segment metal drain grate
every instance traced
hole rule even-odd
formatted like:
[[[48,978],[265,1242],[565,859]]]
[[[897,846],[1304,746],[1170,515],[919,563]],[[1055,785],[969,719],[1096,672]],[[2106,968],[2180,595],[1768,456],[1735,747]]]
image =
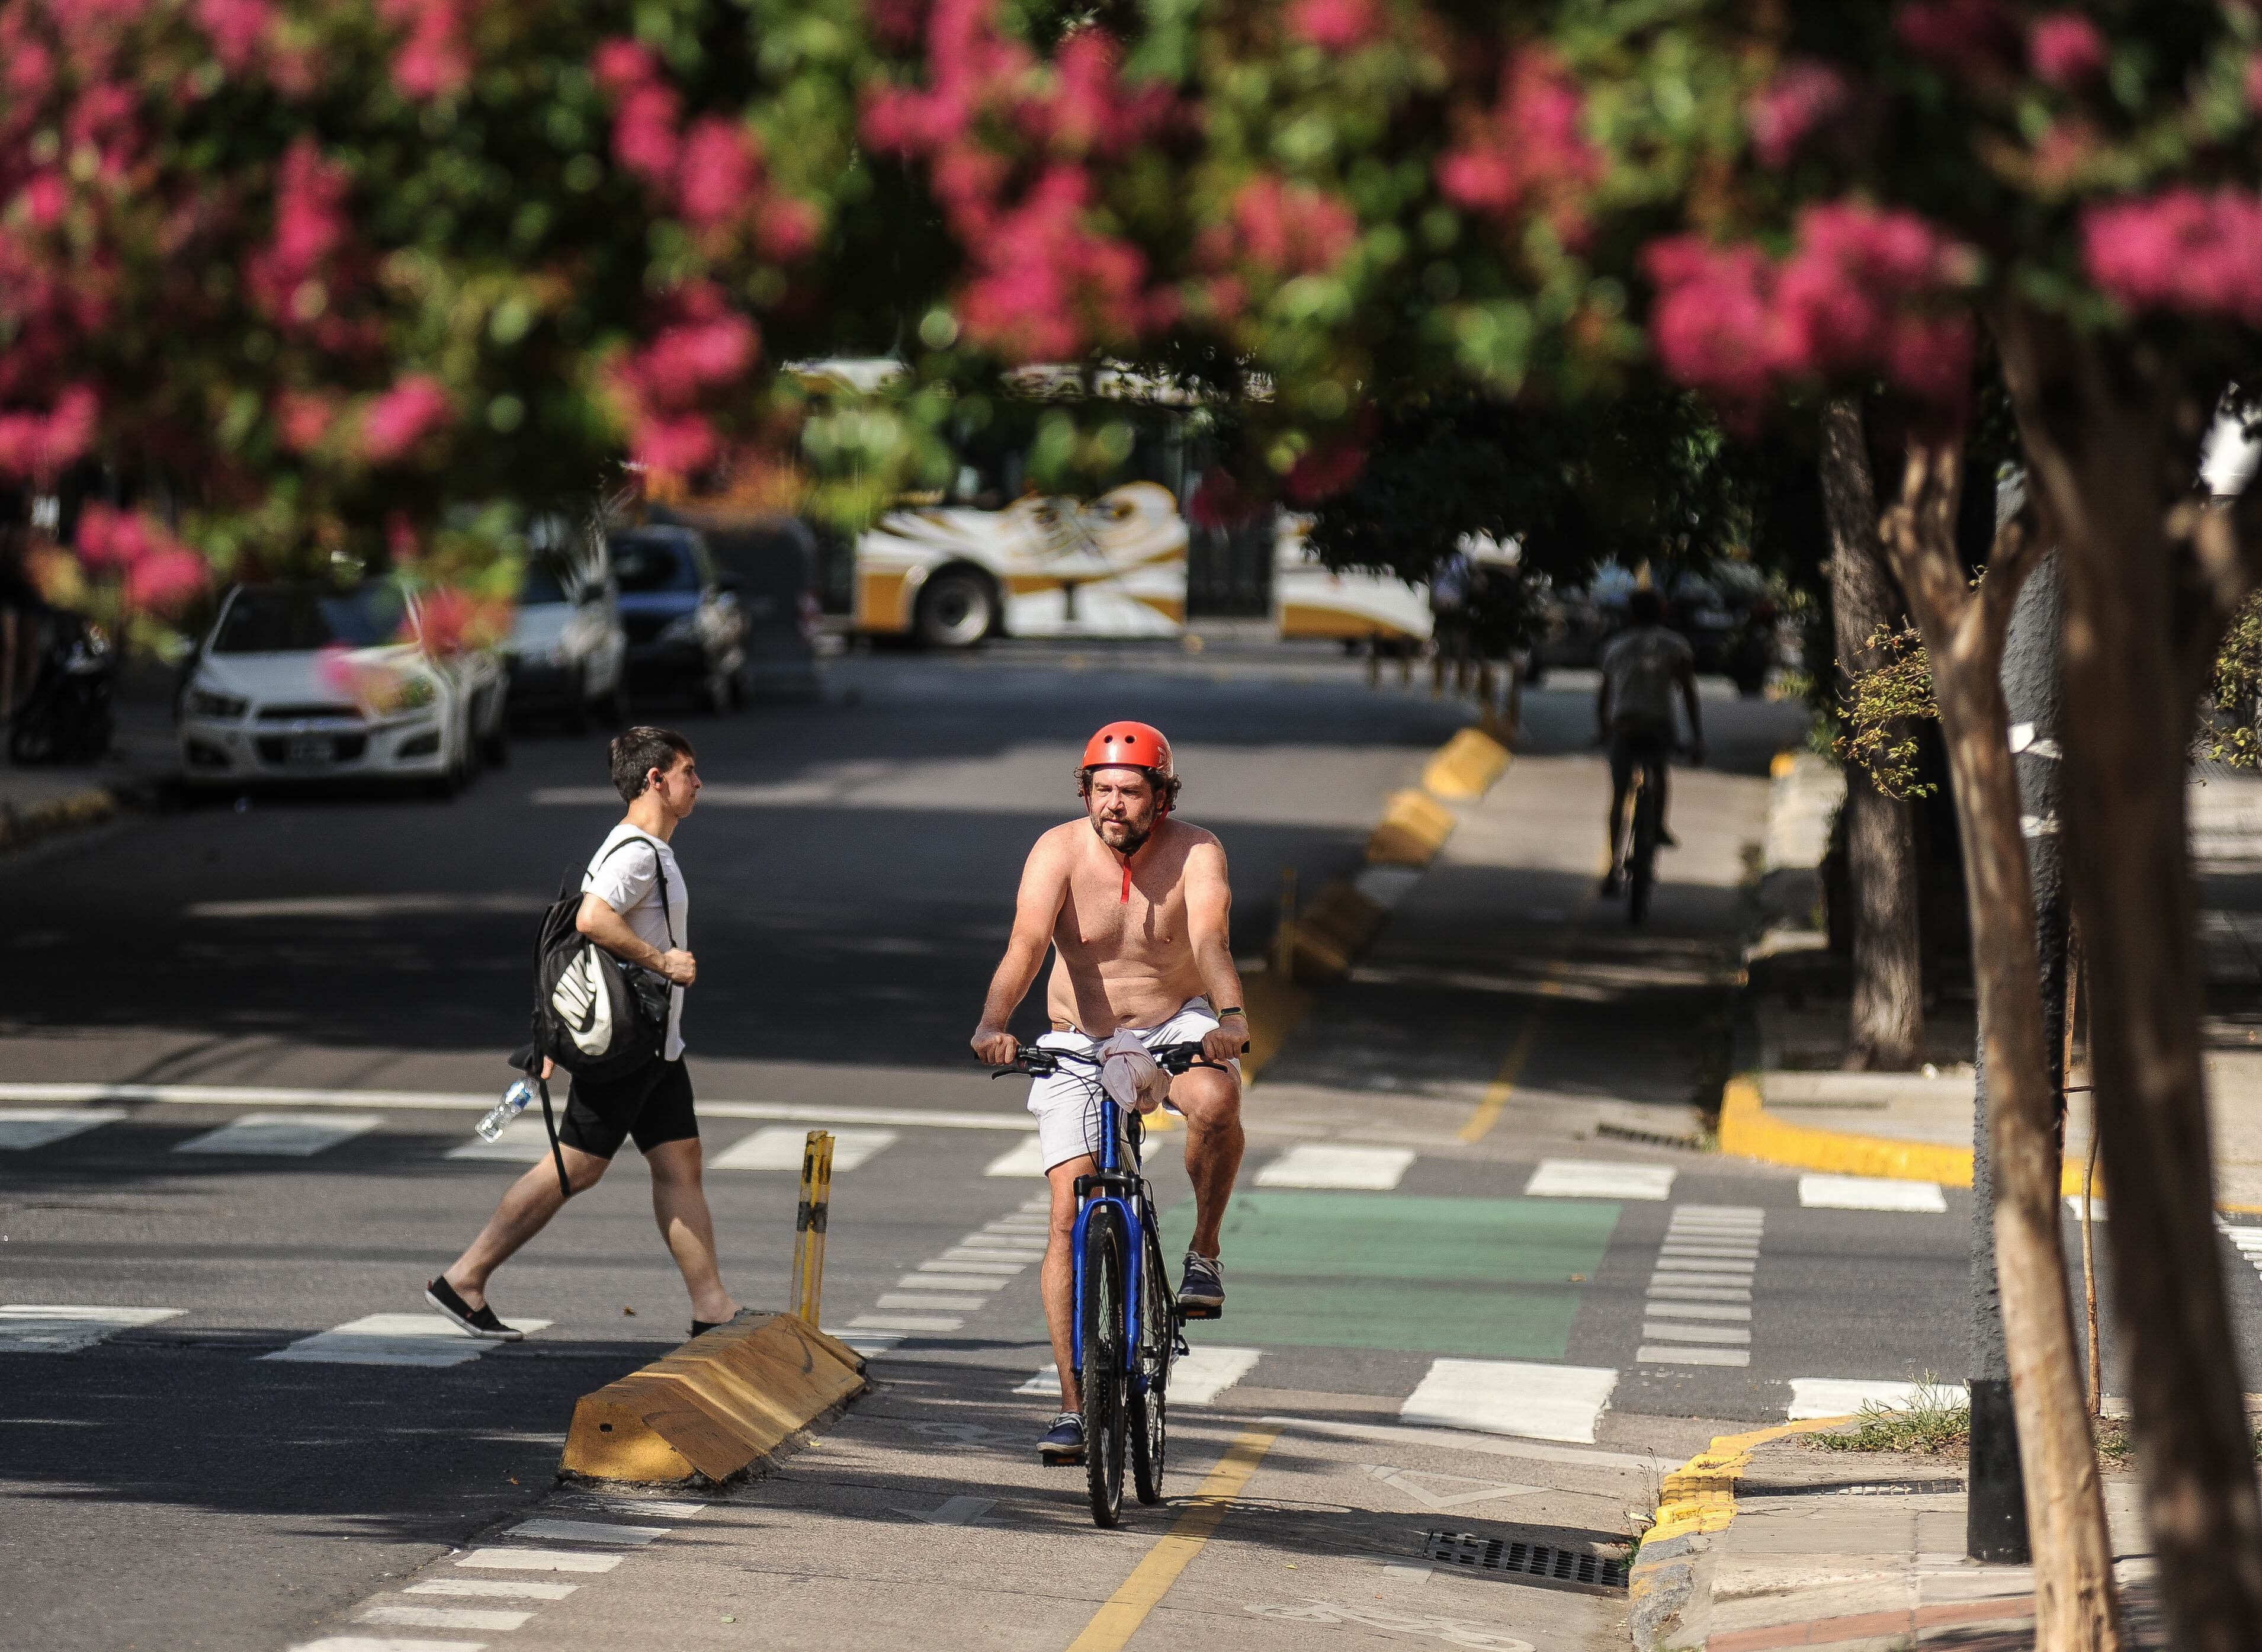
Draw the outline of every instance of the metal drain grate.
[[[1487,1538],[1475,1534],[1433,1531],[1424,1533],[1423,1552],[1431,1560],[1475,1569],[1511,1573],[1550,1580],[1616,1590],[1627,1588],[1627,1568],[1623,1560],[1523,1541]]]

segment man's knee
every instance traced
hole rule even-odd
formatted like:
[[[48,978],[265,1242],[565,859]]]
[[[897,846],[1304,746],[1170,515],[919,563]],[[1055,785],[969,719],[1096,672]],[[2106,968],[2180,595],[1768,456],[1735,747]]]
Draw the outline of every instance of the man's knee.
[[[584,1193],[596,1185],[610,1166],[611,1160],[561,1144],[560,1154],[564,1161],[568,1185],[573,1194]],[[536,1167],[538,1172],[554,1172],[554,1165]]]
[[[645,1155],[655,1183],[673,1187],[697,1186],[702,1179],[703,1154],[700,1138],[694,1136],[653,1145]]]
[[[1242,1089],[1237,1077],[1231,1073],[1196,1069],[1173,1080],[1171,1101],[1187,1119],[1190,1129],[1201,1132],[1234,1128],[1238,1122]]]

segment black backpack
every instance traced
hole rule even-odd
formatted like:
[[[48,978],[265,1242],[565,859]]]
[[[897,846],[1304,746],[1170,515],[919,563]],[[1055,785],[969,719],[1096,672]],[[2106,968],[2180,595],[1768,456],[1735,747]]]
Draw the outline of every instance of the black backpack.
[[[536,998],[532,1023],[532,1052],[594,1084],[616,1081],[664,1057],[673,988],[660,974],[616,957],[577,930],[576,920],[582,899],[580,874],[568,872],[542,921],[536,947]],[[607,855],[636,842],[653,848],[664,921],[673,950],[672,908],[665,865],[657,840],[639,833],[616,845]]]

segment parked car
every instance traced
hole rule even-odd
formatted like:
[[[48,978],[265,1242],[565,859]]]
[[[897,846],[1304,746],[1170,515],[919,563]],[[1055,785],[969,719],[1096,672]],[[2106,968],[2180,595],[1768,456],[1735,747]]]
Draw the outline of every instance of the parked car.
[[[594,717],[615,727],[628,722],[627,638],[611,568],[600,542],[596,553],[574,563],[558,554],[538,554],[529,562],[522,578],[512,633],[501,650],[508,681],[508,704],[514,715],[559,715],[578,731],[586,730]]]
[[[742,518],[703,518],[662,509],[652,513],[655,523],[694,529],[702,534],[725,590],[734,590],[744,621],[745,686],[752,694],[805,698],[818,693],[821,686],[817,662],[817,640],[821,629],[820,545],[808,523],[786,515]]]
[[[628,644],[628,664],[631,690],[688,693],[702,710],[715,711],[744,702],[746,626],[738,594],[738,579],[718,572],[703,533],[681,525],[656,524],[625,530],[612,537],[612,561]]]
[[[505,675],[493,651],[472,650],[442,655],[425,648],[417,597],[395,581],[373,580],[351,588],[302,583],[232,588],[187,668],[178,706],[177,733],[184,776],[191,784],[366,776],[416,780],[443,796],[464,784],[482,761],[498,764],[506,758]]]
[[[1699,673],[1725,675],[1747,697],[1761,694],[1770,671],[1783,661],[1781,615],[1761,574],[1747,565],[1718,560],[1701,574],[1688,571],[1673,577],[1667,588],[1667,624],[1689,638]],[[1625,601],[1635,584],[1634,576],[1616,564],[1605,564],[1586,586],[1552,587],[1541,599],[1541,631],[1527,681],[1538,684],[1549,668],[1589,667],[1597,663],[1603,647],[1625,624]]]

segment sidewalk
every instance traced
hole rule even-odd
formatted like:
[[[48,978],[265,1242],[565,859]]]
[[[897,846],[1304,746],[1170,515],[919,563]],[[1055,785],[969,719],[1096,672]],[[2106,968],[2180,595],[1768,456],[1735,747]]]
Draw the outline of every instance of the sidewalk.
[[[1844,1046],[1847,1012],[1843,973],[1813,927],[1830,815],[1842,794],[1842,782],[1826,761],[1805,753],[1779,759],[1769,804],[1761,898],[1774,924],[1747,957],[1753,988],[1746,1007],[1747,1082],[1730,1085],[1720,1127],[1724,1151],[1810,1169],[1969,1186],[1974,1123],[1975,1008],[1968,996],[1938,1001],[1927,1010],[1927,1071],[1921,1073],[1845,1073],[1833,1070]],[[2254,1024],[2262,984],[2262,777],[2208,765],[2194,779],[2189,794],[2211,1014],[2205,1027],[2219,1208],[2237,1214],[2262,1214],[2262,1028]],[[2091,1136],[2088,1097],[2077,1093],[2068,1102],[2066,1188],[2078,1192]]]
[[[1704,1647],[1710,1652],[1768,1652],[1785,1647],[1825,1646],[1849,1652],[1950,1645],[1963,1652],[2006,1652],[2032,1646],[2034,1631],[2032,1567],[1985,1565],[1965,1559],[1965,1466],[1961,1460],[1823,1451],[1799,1436],[1754,1447],[1735,1491],[1732,1520],[1725,1528],[1690,1540],[1696,1569],[1689,1602],[1650,1644],[1656,1649]],[[2132,1648],[2165,1643],[2141,1512],[2140,1487],[2133,1471],[2114,1470],[2103,1481],[2125,1630]]]
[[[117,731],[110,752],[92,765],[22,768],[0,761],[0,853],[98,822],[113,816],[121,806],[147,799],[178,770],[171,707],[173,671],[153,662],[133,661],[121,672],[112,704]]]

